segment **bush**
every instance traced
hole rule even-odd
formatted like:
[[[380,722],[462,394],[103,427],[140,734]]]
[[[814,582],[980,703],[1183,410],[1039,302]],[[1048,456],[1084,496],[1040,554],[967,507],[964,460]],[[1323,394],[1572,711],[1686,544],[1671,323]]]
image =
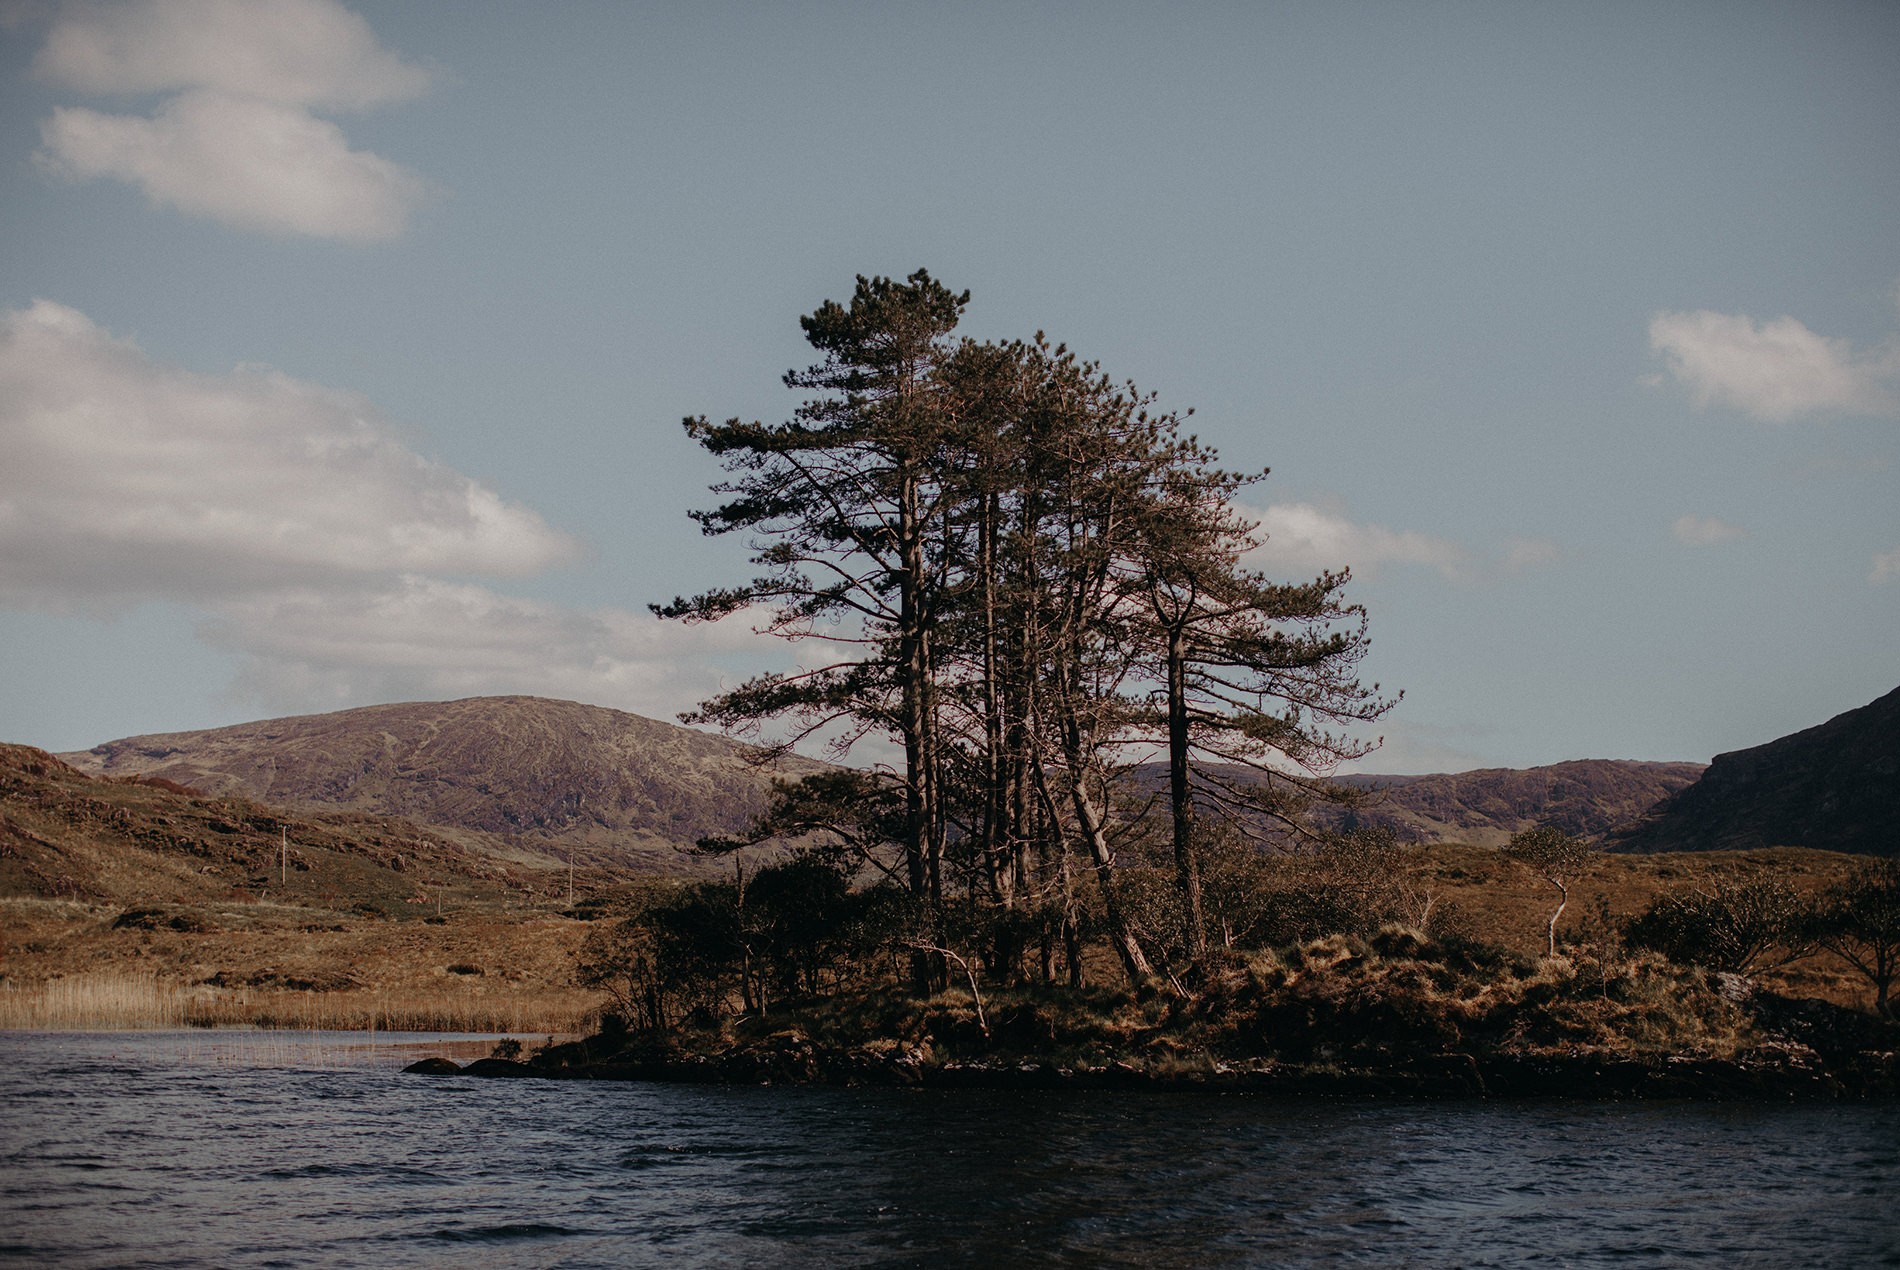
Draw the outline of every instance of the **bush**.
[[[1652,950],[1681,965],[1699,965],[1713,970],[1743,974],[1788,963],[1811,949],[1808,909],[1799,893],[1786,883],[1769,877],[1718,882],[1711,891],[1681,891],[1658,897],[1648,908],[1625,924],[1623,935],[1630,947]]]
[[[729,1008],[735,994],[745,1010],[765,1009],[776,996],[819,993],[865,971],[883,953],[904,942],[915,925],[916,906],[907,893],[887,884],[854,891],[840,864],[817,854],[803,854],[727,881],[697,883],[666,894],[649,895],[632,915],[608,928],[592,932],[584,943],[577,976],[584,985],[608,990],[611,1010],[656,1031],[696,1011],[710,1018]]]
[[[1876,1010],[1886,1018],[1896,1017],[1890,991],[1900,965],[1900,859],[1890,858],[1867,864],[1852,877],[1826,892],[1810,917],[1809,932],[1815,942],[1842,957],[1874,985]]]
[[[1375,829],[1330,838],[1308,853],[1268,858],[1252,906],[1252,921],[1245,931],[1245,944],[1257,947],[1277,947],[1331,935],[1366,936],[1391,923],[1402,923],[1407,916],[1402,889],[1399,849],[1390,831]]]

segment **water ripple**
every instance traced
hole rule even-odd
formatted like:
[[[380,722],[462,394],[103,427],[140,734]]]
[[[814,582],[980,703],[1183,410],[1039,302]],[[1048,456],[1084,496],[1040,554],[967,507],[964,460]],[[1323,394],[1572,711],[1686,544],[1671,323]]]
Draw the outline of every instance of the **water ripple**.
[[[396,1075],[391,1056],[338,1069],[334,1056],[360,1040],[316,1037],[304,1048],[245,1035],[153,1037],[8,1034],[0,1082],[0,1261],[37,1265],[278,1267],[478,1265],[503,1269],[674,1264],[849,1266],[1781,1266],[1900,1265],[1900,1112],[1897,1108],[1579,1104],[1276,1103],[1246,1096],[737,1088],[420,1079]]]

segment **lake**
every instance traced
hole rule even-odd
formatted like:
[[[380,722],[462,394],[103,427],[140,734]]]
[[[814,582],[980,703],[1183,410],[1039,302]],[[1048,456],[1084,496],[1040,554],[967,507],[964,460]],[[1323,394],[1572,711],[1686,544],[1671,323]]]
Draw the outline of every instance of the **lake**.
[[[429,1267],[1181,1265],[1360,1266],[1900,1266],[1900,1108],[1686,1104],[1278,1102],[1251,1095],[732,1088],[407,1077],[397,1069],[443,1037],[338,1033],[0,1033],[0,1261],[76,1267]]]

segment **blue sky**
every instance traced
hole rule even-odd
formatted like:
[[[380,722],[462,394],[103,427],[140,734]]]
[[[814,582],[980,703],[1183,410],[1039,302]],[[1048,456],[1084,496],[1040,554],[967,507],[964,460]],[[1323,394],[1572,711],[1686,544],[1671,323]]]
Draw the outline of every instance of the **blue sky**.
[[[741,544],[700,538],[686,516],[719,473],[678,428],[684,414],[785,418],[795,404],[778,375],[810,360],[795,319],[867,274],[931,273],[974,294],[964,330],[981,339],[1047,333],[1184,409],[1233,467],[1274,469],[1244,500],[1271,535],[1256,563],[1290,577],[1346,563],[1373,625],[1368,677],[1407,692],[1369,769],[1414,772],[1604,757],[1707,760],[1860,706],[1900,683],[1900,8],[1887,4],[1475,5],[350,4],[318,0],[154,0],[82,6],[12,2],[0,20],[0,606],[0,738],[68,750],[118,736],[385,701],[529,691],[670,717],[722,683],[789,655],[742,630],[657,625],[645,604],[746,576]]]

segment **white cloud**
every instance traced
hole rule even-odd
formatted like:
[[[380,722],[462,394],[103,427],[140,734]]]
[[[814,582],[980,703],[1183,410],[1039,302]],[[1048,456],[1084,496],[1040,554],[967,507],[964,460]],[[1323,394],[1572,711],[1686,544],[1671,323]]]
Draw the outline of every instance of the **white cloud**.
[[[0,560],[0,597],[41,607],[107,609],[148,598],[197,599],[243,593],[267,586],[388,576],[401,571],[523,577],[574,558],[579,546],[531,511],[400,444],[364,398],[266,370],[240,369],[225,375],[199,375],[157,363],[128,340],[117,339],[71,308],[43,300],[0,317]]]
[[[783,641],[754,633],[762,613],[691,626],[617,609],[586,611],[511,596],[442,574],[520,578],[572,560],[579,546],[534,513],[401,444],[364,398],[259,368],[205,376],[162,365],[69,307],[43,300],[0,321],[0,605],[104,616],[149,600],[182,601],[201,612],[200,639],[241,659],[232,697],[274,711],[321,710],[381,701],[506,693],[548,694],[668,717],[725,687],[715,660],[782,666],[794,653]]]
[[[1869,581],[1876,584],[1900,582],[1900,546],[1887,552],[1878,554],[1873,558],[1873,566],[1869,576]]]
[[[37,75],[60,86],[91,94],[140,94],[200,88],[267,101],[308,106],[358,109],[415,98],[428,88],[431,72],[407,63],[380,45],[365,20],[332,0],[137,0],[133,3],[69,7],[56,22],[32,67]]]
[[[36,156],[46,170],[77,180],[107,177],[137,185],[152,203],[252,230],[360,242],[388,239],[399,235],[426,194],[426,184],[414,172],[372,153],[350,150],[341,129],[296,107],[194,91],[169,100],[153,118],[103,113],[84,108],[59,108],[41,126],[43,150]]]
[[[110,178],[138,185],[153,203],[251,230],[362,242],[400,234],[427,191],[421,177],[382,156],[350,149],[341,129],[310,114],[311,108],[359,109],[412,98],[426,89],[431,75],[381,47],[363,19],[331,0],[137,0],[130,4],[73,6],[61,14],[34,65],[42,79],[93,94],[175,93],[150,118],[75,107],[57,109],[41,126],[42,149],[35,157],[45,170],[76,180]]]
[[[783,658],[783,642],[755,634],[743,613],[720,623],[689,626],[623,610],[582,611],[498,594],[480,586],[406,575],[383,585],[351,588],[286,588],[216,604],[200,632],[209,644],[243,654],[244,665],[232,693],[271,710],[330,709],[367,702],[520,693],[575,699],[667,718],[720,690],[721,678],[707,656],[768,650]]]
[[[1715,518],[1684,514],[1673,523],[1672,532],[1677,542],[1694,547],[1710,546],[1748,536],[1746,529]]]
[[[1516,573],[1530,569],[1547,567],[1557,564],[1562,558],[1561,549],[1553,542],[1543,539],[1514,539],[1507,540],[1507,550],[1499,566],[1507,573]]]
[[[1760,419],[1780,422],[1815,413],[1887,416],[1900,413],[1900,343],[1890,338],[1878,351],[1857,354],[1848,341],[1818,335],[1790,316],[1759,324],[1747,316],[1700,311],[1692,313],[1658,312],[1649,324],[1651,349],[1664,357],[1669,372],[1689,390],[1697,407],[1728,406]]]
[[[1343,516],[1310,503],[1271,504],[1265,511],[1244,513],[1257,520],[1267,540],[1247,557],[1249,566],[1269,570],[1324,570],[1349,566],[1364,571],[1386,564],[1416,564],[1435,568],[1450,576],[1461,576],[1468,555],[1457,543],[1409,530],[1395,532],[1382,526],[1356,524]]]

